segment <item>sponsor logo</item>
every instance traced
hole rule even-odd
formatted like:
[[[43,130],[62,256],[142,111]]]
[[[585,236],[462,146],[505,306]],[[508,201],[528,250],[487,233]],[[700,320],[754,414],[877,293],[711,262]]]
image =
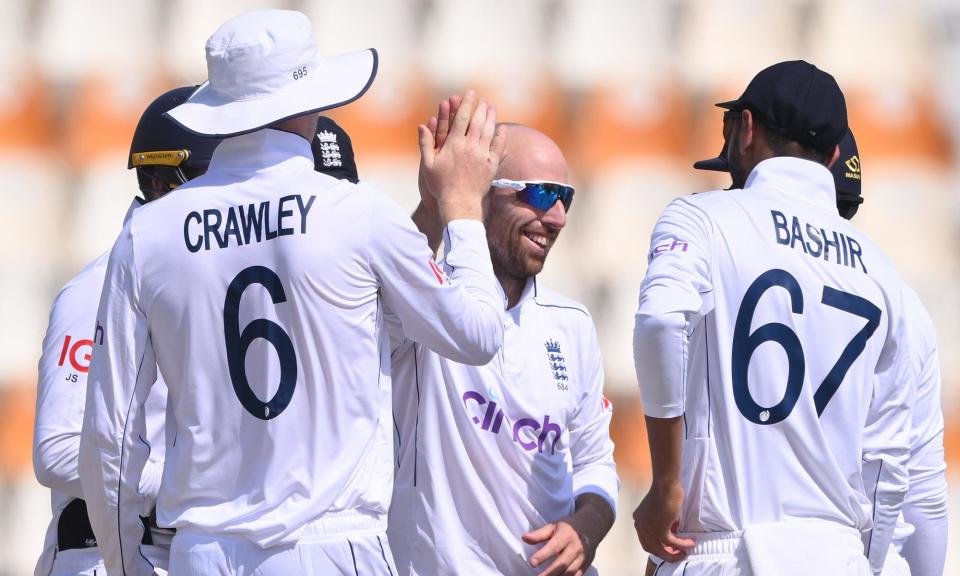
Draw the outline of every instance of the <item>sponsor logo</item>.
[[[845,172],[845,177],[849,179],[861,180],[861,166],[859,156],[854,155],[844,162],[847,168],[847,172]]]
[[[518,419],[512,426],[508,423],[504,429],[504,413],[496,401],[485,398],[481,393],[474,391],[467,391],[462,396],[465,412],[475,425],[479,425],[480,429],[491,434],[499,434],[502,428],[508,433],[512,433],[512,441],[528,452],[534,451],[543,454],[547,449],[552,456],[555,452],[556,446],[561,437],[563,432],[561,425],[551,421],[550,415],[545,415],[540,420],[527,417]]]
[[[655,256],[663,252],[679,250],[685,253],[688,249],[688,242],[675,238],[670,242],[661,244],[655,247],[652,254]]]
[[[547,358],[552,373],[558,390],[568,391],[569,381],[565,359],[562,353],[559,342],[553,339],[548,339],[545,343]]]
[[[75,340],[71,335],[66,335],[64,339],[59,360],[57,365],[61,367],[68,363],[76,371],[82,373],[88,373],[93,344],[93,340],[89,339],[79,339]]]

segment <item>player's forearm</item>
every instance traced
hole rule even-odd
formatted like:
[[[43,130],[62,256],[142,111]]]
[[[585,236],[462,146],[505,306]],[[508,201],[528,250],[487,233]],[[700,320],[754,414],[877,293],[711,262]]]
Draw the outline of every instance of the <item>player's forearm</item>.
[[[417,207],[412,215],[412,219],[419,231],[427,237],[428,244],[432,252],[436,255],[442,240],[442,226],[439,215],[425,207],[422,201]]]
[[[579,535],[586,551],[587,558],[592,560],[599,544],[612,527],[615,517],[615,512],[611,507],[606,498],[600,495],[591,493],[584,493],[577,497],[575,503],[575,513],[566,520]]]
[[[647,417],[645,418],[650,450],[653,476],[652,489],[662,493],[667,493],[680,487],[681,456],[683,433],[682,417],[666,418]]]

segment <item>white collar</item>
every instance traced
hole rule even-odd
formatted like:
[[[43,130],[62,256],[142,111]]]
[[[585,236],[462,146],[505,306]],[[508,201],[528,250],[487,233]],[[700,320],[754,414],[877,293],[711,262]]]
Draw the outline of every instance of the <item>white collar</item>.
[[[834,179],[829,169],[822,165],[812,161],[793,157],[774,157],[758,163],[747,179],[744,189],[753,188],[770,188],[796,197],[807,202],[836,211],[836,193]]]
[[[209,172],[253,173],[292,159],[308,161],[312,168],[314,162],[311,144],[304,137],[288,132],[269,128],[225,139],[217,146],[210,161]]]
[[[138,197],[134,197],[125,214],[123,220],[124,226],[129,221],[132,216],[133,212],[138,208],[146,204],[146,203],[142,198]]]
[[[503,300],[505,309],[509,311],[515,309],[519,309],[529,300],[533,299],[537,296],[536,279],[535,275],[527,278],[526,283],[516,304],[514,307],[510,308],[506,293],[498,280],[497,285]]]

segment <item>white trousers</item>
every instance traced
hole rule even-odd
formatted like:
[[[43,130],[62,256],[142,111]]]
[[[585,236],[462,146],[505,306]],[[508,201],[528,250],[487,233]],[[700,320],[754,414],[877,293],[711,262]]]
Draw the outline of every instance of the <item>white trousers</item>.
[[[332,576],[396,576],[397,572],[385,533],[353,533],[346,535],[304,535],[296,544],[263,548],[242,537],[217,535],[187,529],[179,530],[173,540],[170,556],[170,574],[178,576],[297,576],[301,575]]]
[[[50,576],[107,576],[102,556],[98,548],[87,548],[62,551],[56,553]],[[169,551],[160,547],[143,545],[140,549],[144,556],[154,565],[156,574],[163,576],[167,574]]]
[[[905,558],[898,553],[893,545],[891,545],[884,563],[882,572],[882,576],[911,576],[911,570]]]
[[[806,576],[814,574],[821,576],[873,576],[857,530],[830,522],[810,520],[756,524],[747,527],[743,532],[680,534],[696,541],[696,546],[685,559],[675,563],[663,562],[654,574],[660,576]]]
[[[683,537],[692,539],[697,543],[684,559],[674,563],[663,561],[654,572],[654,576],[752,576],[741,532],[709,533],[682,534]]]

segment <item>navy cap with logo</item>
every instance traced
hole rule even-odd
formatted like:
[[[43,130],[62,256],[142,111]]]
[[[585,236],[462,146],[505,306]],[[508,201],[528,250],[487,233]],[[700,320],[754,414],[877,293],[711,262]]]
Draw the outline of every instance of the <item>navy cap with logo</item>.
[[[861,194],[861,165],[856,142],[851,130],[847,130],[839,144],[840,154],[838,159],[831,168],[835,182],[837,197],[837,205],[840,215],[847,219],[851,219],[856,214],[859,207],[863,202]]]
[[[311,144],[314,156],[316,171],[354,183],[358,182],[358,173],[351,140],[346,131],[330,118],[323,116],[319,116],[317,126],[317,133]]]
[[[723,109],[734,110],[748,109],[762,125],[786,138],[818,151],[827,152],[836,145],[848,130],[847,115],[844,95],[833,76],[802,60],[780,62],[763,70],[754,77],[738,99],[716,104]]]

